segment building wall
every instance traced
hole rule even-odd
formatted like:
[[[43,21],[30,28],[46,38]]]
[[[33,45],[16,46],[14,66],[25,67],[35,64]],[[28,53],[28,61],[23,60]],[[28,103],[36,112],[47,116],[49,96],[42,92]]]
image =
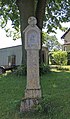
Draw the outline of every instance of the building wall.
[[[70,52],[70,45],[67,45],[66,47],[66,51]]]
[[[8,65],[8,57],[14,55],[16,56],[16,65],[20,65],[21,64],[22,54],[22,49],[21,44],[20,46],[16,46],[7,48],[0,49],[0,66],[3,65]]]
[[[62,49],[65,51],[66,51],[70,52],[70,45],[63,45]]]
[[[22,46],[20,44],[19,46],[15,46],[7,48],[0,49],[0,66],[4,65],[2,66],[6,65],[10,65],[9,64],[8,60],[9,56],[16,56],[16,65],[21,65],[22,59]],[[48,64],[48,50],[45,46],[44,48],[43,46],[42,51],[44,51],[44,62],[42,62]]]
[[[68,51],[69,53],[70,49],[70,31],[65,35],[64,40],[63,49],[64,51]]]
[[[70,44],[70,31],[69,31],[64,38],[64,43],[68,43],[69,42]]]

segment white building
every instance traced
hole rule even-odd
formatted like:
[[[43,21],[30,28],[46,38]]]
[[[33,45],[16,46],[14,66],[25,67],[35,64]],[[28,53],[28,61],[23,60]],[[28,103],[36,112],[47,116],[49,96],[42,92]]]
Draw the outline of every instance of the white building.
[[[22,46],[20,45],[16,46],[10,47],[0,49],[0,66],[4,66],[15,65],[21,65],[22,59]],[[47,47],[43,47],[42,50],[42,62],[44,62],[44,63],[48,64],[48,51]]]
[[[62,39],[64,39],[63,49],[64,51],[68,51],[69,53],[70,49],[70,27],[63,35],[61,38]]]

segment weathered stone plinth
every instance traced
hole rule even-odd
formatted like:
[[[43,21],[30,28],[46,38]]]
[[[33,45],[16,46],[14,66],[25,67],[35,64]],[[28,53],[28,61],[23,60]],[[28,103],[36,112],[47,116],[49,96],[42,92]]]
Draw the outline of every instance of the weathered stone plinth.
[[[33,111],[34,110],[34,106],[38,105],[39,101],[39,97],[38,99],[36,98],[26,98],[28,99],[24,99],[21,101],[20,112],[32,111],[31,110]]]

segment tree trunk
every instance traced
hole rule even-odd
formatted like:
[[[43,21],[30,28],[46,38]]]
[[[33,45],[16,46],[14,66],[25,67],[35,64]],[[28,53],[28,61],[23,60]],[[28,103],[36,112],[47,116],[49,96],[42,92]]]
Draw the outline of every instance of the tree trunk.
[[[47,0],[38,0],[36,10],[36,16],[38,23],[39,24],[37,24],[40,29],[42,30],[43,26],[43,22],[45,13],[45,11]]]
[[[34,16],[34,0],[18,0],[16,1],[20,14],[20,19],[21,33],[22,47],[22,64],[26,64],[26,57],[25,44],[25,38],[23,32],[26,27],[27,27],[28,23],[28,18],[32,16]]]
[[[36,10],[36,12],[37,24],[41,31],[42,31],[43,26],[43,22],[45,13],[45,11],[47,0],[38,0]],[[42,32],[41,34],[41,44],[40,57],[40,65],[42,62]]]
[[[26,64],[26,57],[25,44],[25,40],[23,32],[24,30],[27,26],[28,22],[27,21],[30,16],[34,16],[35,15],[37,19],[37,24],[38,26],[41,30],[42,32],[43,24],[43,20],[45,13],[45,9],[47,0],[37,0],[36,8],[36,12],[35,9],[35,0],[17,0],[17,3],[16,1],[20,14],[20,18],[21,32],[22,46],[22,64]],[[41,54],[41,50],[40,52],[40,60],[41,62],[42,55]],[[42,39],[41,41],[41,48],[42,46]]]

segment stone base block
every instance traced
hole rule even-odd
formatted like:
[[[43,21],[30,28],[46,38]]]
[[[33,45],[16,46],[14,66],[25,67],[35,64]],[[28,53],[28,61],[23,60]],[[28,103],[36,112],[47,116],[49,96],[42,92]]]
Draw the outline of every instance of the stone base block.
[[[38,89],[26,89],[25,92],[25,98],[41,98],[41,89],[40,88]]]
[[[33,110],[35,105],[37,105],[39,103],[39,99],[35,98],[31,99],[31,98],[27,99],[24,99],[21,101],[20,112],[23,112]]]

